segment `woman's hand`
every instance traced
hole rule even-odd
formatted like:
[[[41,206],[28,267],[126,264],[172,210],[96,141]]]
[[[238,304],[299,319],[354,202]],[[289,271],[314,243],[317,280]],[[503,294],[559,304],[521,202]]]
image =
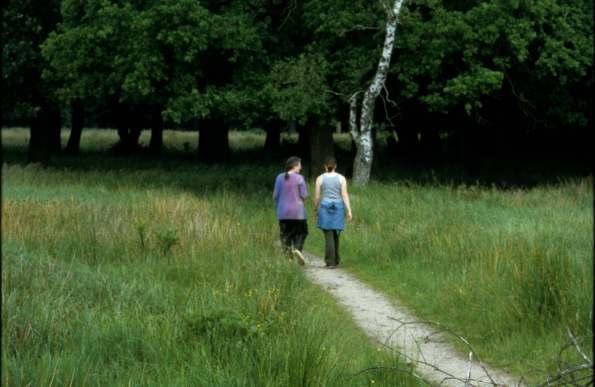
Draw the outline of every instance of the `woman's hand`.
[[[346,217],[349,222],[351,222],[353,218],[352,215],[351,211],[348,211]]]

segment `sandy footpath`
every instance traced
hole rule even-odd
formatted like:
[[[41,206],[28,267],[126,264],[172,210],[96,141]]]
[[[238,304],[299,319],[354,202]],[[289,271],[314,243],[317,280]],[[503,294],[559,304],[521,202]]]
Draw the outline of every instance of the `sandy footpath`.
[[[445,386],[491,386],[495,385],[522,386],[520,382],[500,371],[492,369],[476,361],[474,353],[471,357],[473,361],[469,361],[469,353],[465,356],[458,353],[444,339],[444,335],[430,325],[422,323],[402,307],[390,301],[381,294],[373,290],[351,275],[340,269],[329,270],[324,268],[324,263],[320,258],[306,253],[307,264],[305,270],[307,277],[327,291],[350,312],[356,322],[370,337],[399,352],[416,365],[416,373],[427,381]]]

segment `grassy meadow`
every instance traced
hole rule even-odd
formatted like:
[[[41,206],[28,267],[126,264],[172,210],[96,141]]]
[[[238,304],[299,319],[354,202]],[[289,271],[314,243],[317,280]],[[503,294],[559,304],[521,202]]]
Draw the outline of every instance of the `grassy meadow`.
[[[418,385],[416,380],[390,368],[405,368],[393,355],[381,350],[358,330],[345,313],[323,291],[306,281],[300,268],[282,256],[276,245],[278,233],[270,198],[270,180],[278,168],[247,164],[219,167],[201,165],[180,157],[161,162],[143,158],[117,158],[101,152],[115,142],[114,131],[84,131],[81,158],[58,157],[50,167],[24,164],[26,136],[25,130],[2,130],[4,161],[2,176],[2,386],[131,386],[327,386]],[[165,143],[175,143],[182,154],[190,133],[166,132]],[[257,134],[234,135],[233,147],[243,144],[260,141]],[[382,367],[369,372],[359,372],[372,367]]]
[[[569,341],[566,328],[578,336],[585,336],[583,343],[588,354],[592,350],[593,262],[592,178],[587,178],[528,190],[516,189],[504,190],[471,186],[423,186],[405,183],[374,183],[365,188],[351,188],[354,221],[342,236],[344,267],[379,290],[405,304],[423,319],[438,322],[467,339],[480,357],[496,367],[504,368],[533,382],[545,380],[545,374],[556,374],[558,352]],[[310,248],[323,252],[323,238],[316,233],[310,240]],[[452,337],[462,352],[466,348],[464,343]],[[581,359],[576,351],[567,351],[576,360]]]
[[[2,231],[3,385],[49,384],[224,385],[417,385],[396,371],[355,374],[366,367],[397,365],[394,357],[379,350],[363,336],[328,296],[305,280],[298,266],[281,258],[276,246],[278,232],[270,194],[283,158],[260,160],[264,134],[259,132],[231,132],[232,163],[210,167],[192,160],[197,134],[167,130],[164,137],[167,154],[163,159],[112,157],[104,151],[117,140],[115,131],[84,130],[80,157],[59,157],[47,168],[25,164],[27,131],[19,129],[2,130],[4,158]],[[342,236],[342,266],[377,289],[407,305],[423,319],[439,322],[468,340],[482,360],[536,383],[557,370],[557,355],[568,340],[566,328],[581,338],[586,351],[591,351],[593,264],[593,205],[592,176],[560,177],[527,187],[466,184],[431,174],[422,179],[411,178],[416,174],[395,164],[375,169],[375,180],[366,187],[350,187],[354,219]],[[309,201],[310,231],[305,250],[323,255],[323,235],[315,229],[314,211]],[[336,137],[340,150],[349,147],[345,136]],[[576,356],[572,351],[564,351],[567,362]],[[453,341],[463,352],[467,348],[454,337]],[[148,143],[148,132],[140,140]]]

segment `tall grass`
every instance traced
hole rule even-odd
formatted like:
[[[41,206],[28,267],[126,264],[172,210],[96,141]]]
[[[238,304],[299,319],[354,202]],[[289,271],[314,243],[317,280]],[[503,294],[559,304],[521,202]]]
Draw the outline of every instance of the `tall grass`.
[[[96,156],[84,156],[80,159],[65,158],[46,168],[9,161],[3,167],[2,238],[2,386],[46,385],[263,386],[317,386],[418,385],[402,374],[382,370],[356,375],[360,370],[375,366],[394,366],[398,360],[381,351],[362,334],[331,298],[305,280],[299,267],[282,256],[276,246],[278,233],[268,187],[277,167],[262,167],[255,175],[254,166],[212,167],[190,163],[174,166],[141,159],[130,162],[103,154],[102,164],[92,165]],[[77,163],[90,163],[82,169]],[[84,141],[94,138],[87,133]],[[91,149],[85,141],[83,149]]]
[[[60,157],[48,169],[24,164],[26,132],[18,129],[1,132],[10,162],[3,169],[3,279],[3,361],[5,384],[47,383],[53,377],[75,385],[97,381],[140,384],[257,385],[360,385],[374,382],[409,385],[416,383],[393,372],[372,376],[346,377],[372,364],[394,364],[394,359],[375,351],[329,298],[305,282],[299,270],[280,256],[275,248],[278,233],[270,198],[273,180],[282,163],[259,160],[264,134],[257,132],[233,133],[230,140],[235,152],[231,165],[207,166],[185,157],[195,150],[196,133],[165,131],[166,157],[155,160],[142,157],[116,158],[104,153],[117,139],[112,131],[84,131],[81,157]],[[557,354],[567,340],[566,327],[578,336],[591,334],[593,270],[592,177],[548,178],[549,183],[522,189],[448,183],[448,179],[403,179],[416,173],[393,165],[376,172],[394,181],[375,181],[363,188],[350,187],[354,219],[342,236],[343,266],[383,292],[406,304],[422,318],[438,321],[467,338],[482,359],[536,382],[555,370]],[[320,255],[324,252],[322,234],[315,229],[312,215],[306,249]],[[345,136],[338,136],[340,149],[348,147]],[[591,340],[585,340],[586,351],[592,350]],[[309,202],[308,214],[315,214]]]
[[[592,317],[593,260],[592,177],[532,188],[503,190],[491,187],[440,184],[423,185],[407,182],[384,183],[376,182],[365,188],[351,188],[354,220],[342,237],[342,253],[345,267],[384,292],[403,302],[424,319],[438,321],[467,338],[482,358],[536,382],[555,372],[557,354],[568,340],[566,327],[576,335],[591,335]],[[322,252],[322,237],[317,232],[309,241],[318,252]],[[592,350],[591,340],[587,338],[585,351]],[[462,351],[465,345],[455,340]]]

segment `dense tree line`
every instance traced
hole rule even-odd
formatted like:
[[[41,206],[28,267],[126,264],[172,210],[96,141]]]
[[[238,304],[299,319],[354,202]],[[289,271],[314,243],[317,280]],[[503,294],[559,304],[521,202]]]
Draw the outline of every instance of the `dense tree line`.
[[[393,2],[358,0],[50,0],[44,2],[21,0],[9,2],[3,11],[2,62],[4,123],[27,123],[31,131],[29,150],[30,161],[45,161],[62,150],[76,155],[83,127],[90,124],[116,128],[120,139],[114,150],[125,155],[137,151],[141,130],[151,130],[150,152],[157,154],[163,149],[163,126],[177,126],[199,131],[198,157],[206,161],[225,161],[229,156],[228,129],[258,127],[267,131],[267,149],[278,150],[281,131],[294,126],[300,134],[301,154],[318,165],[323,154],[332,154],[332,132],[338,122],[347,131],[351,97],[366,89],[376,74]],[[471,164],[480,151],[501,155],[512,150],[523,152],[538,148],[545,138],[560,144],[583,144],[592,130],[593,3],[586,0],[448,0],[405,0],[400,13],[391,64],[374,111],[374,129],[383,128],[394,134],[393,153],[433,159],[440,155],[445,137],[457,140],[459,154]],[[63,150],[60,141],[61,119],[70,115],[71,135]]]

